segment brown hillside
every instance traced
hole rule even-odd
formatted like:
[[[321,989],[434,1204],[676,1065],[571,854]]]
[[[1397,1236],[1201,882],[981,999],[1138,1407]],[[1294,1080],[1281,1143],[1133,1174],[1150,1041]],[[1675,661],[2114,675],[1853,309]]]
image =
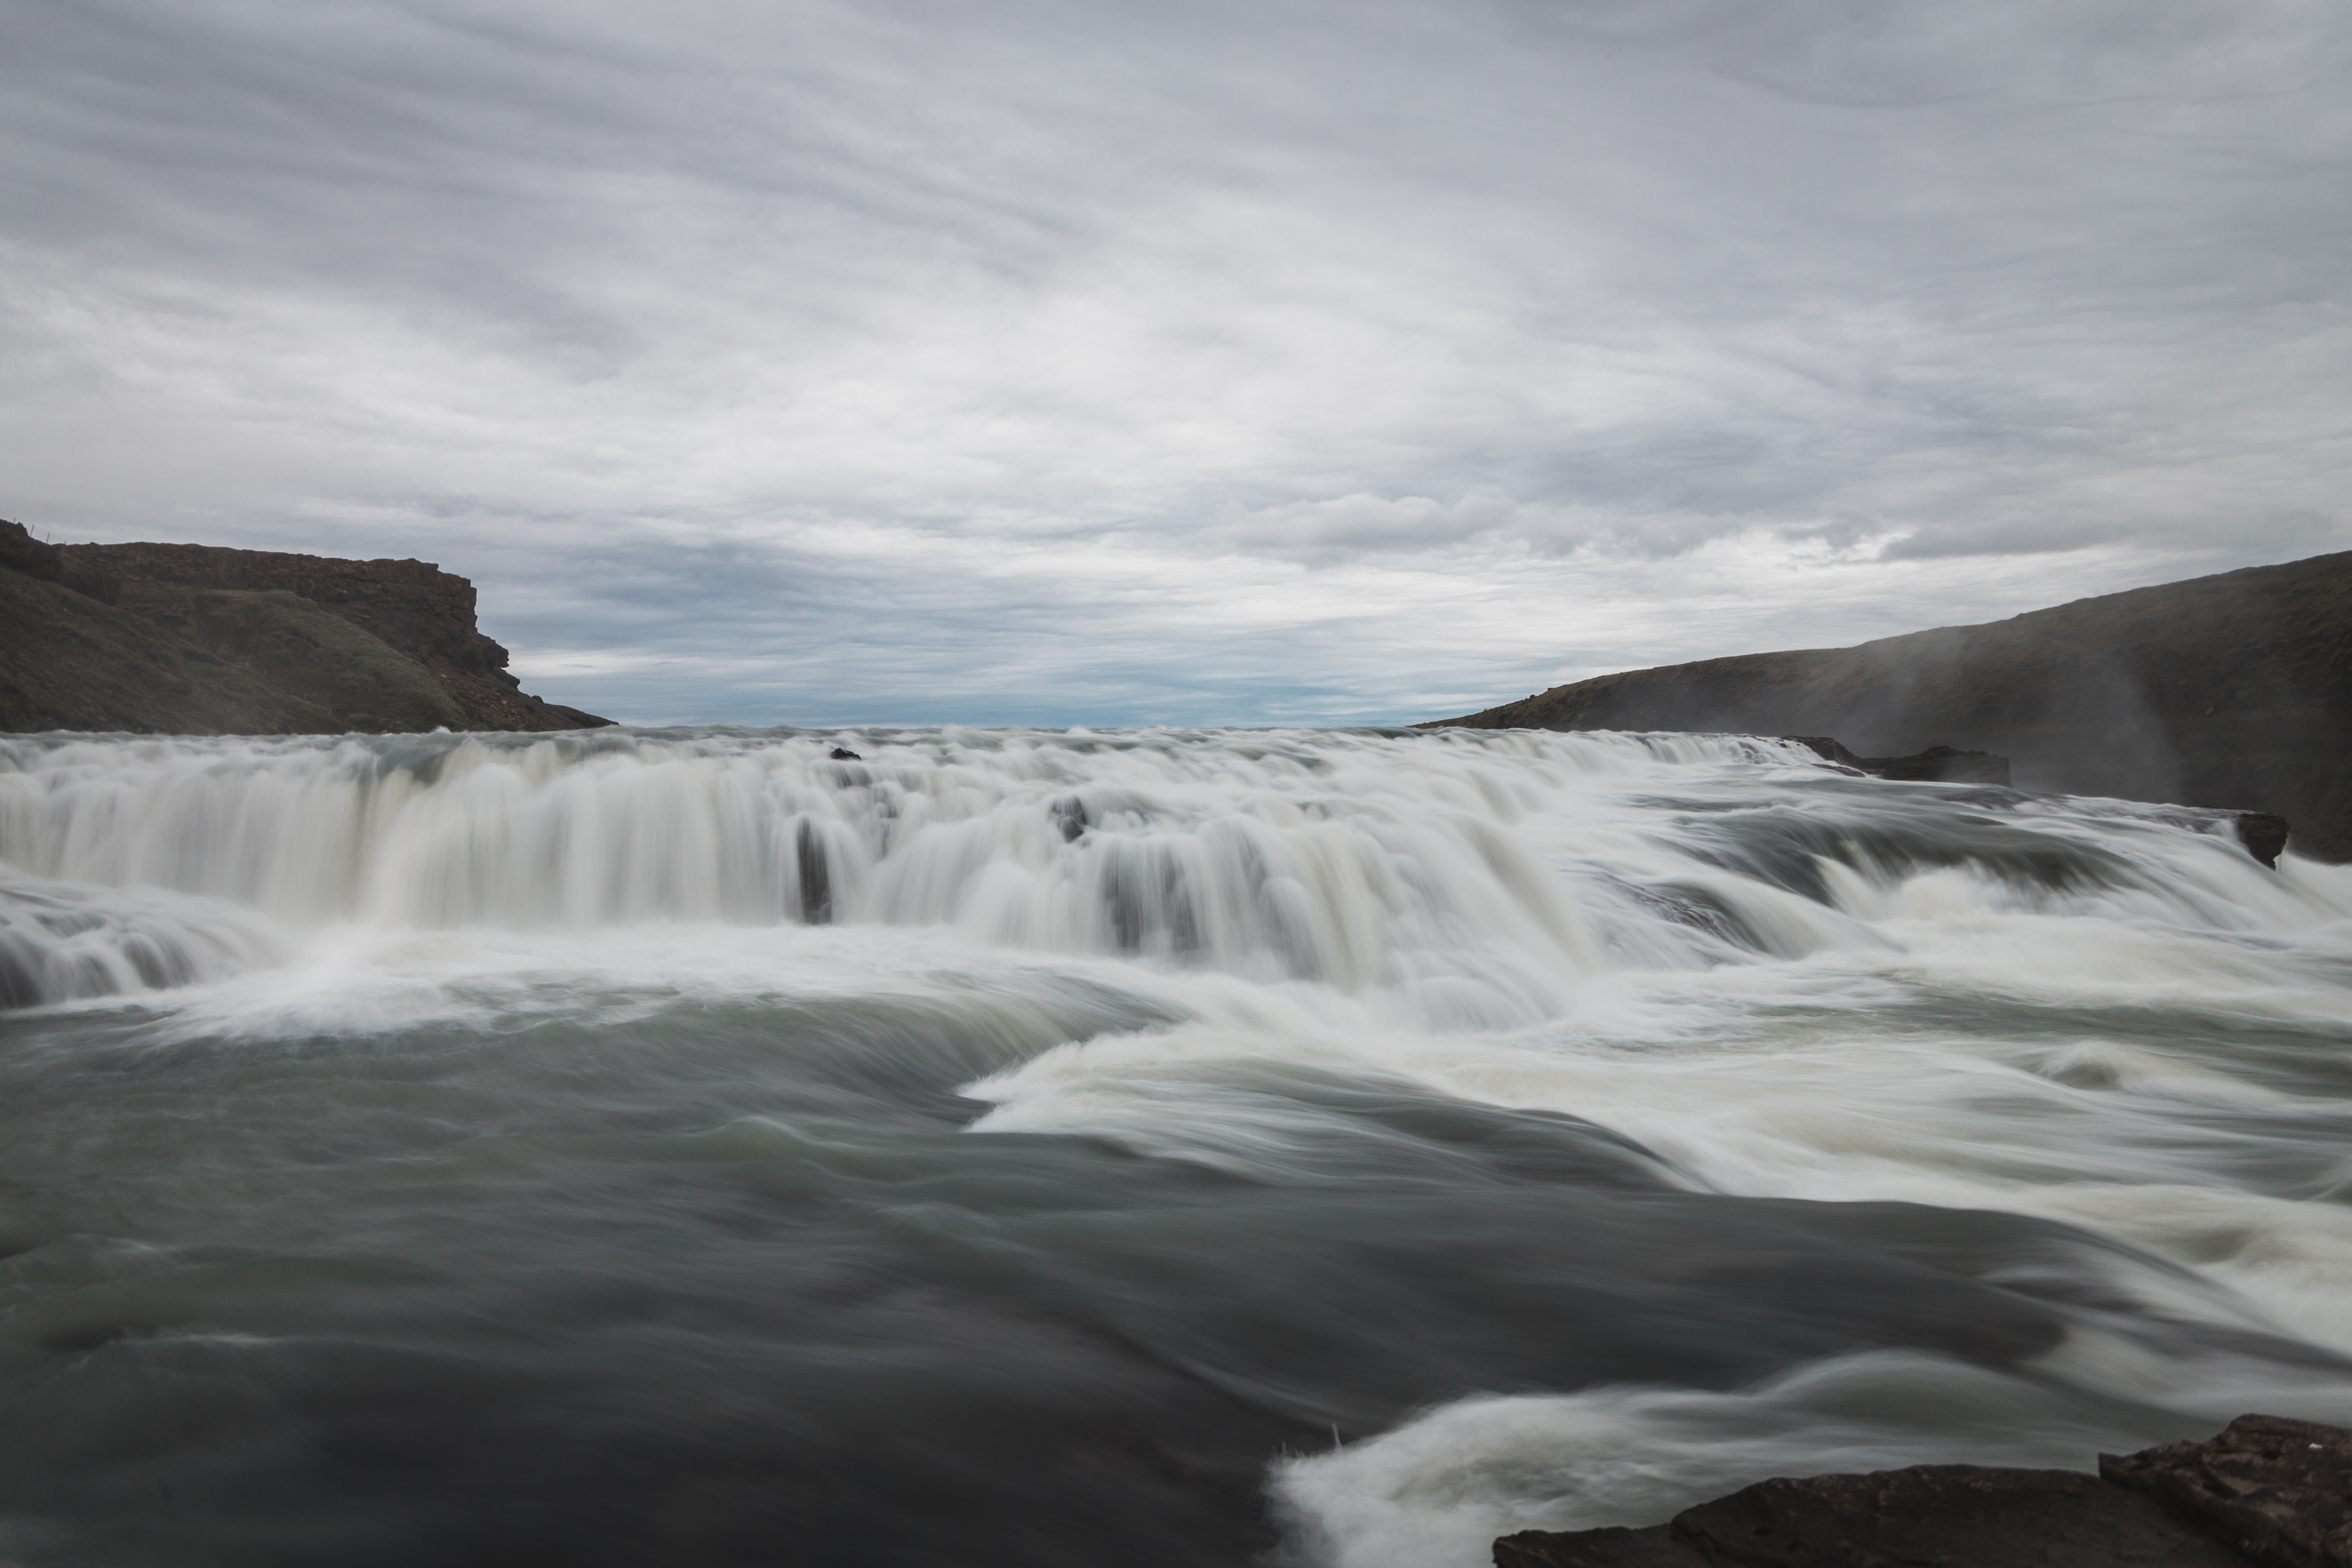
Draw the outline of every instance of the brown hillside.
[[[0,729],[267,733],[427,731],[436,728],[541,731],[595,726],[608,721],[524,693],[505,668],[508,651],[476,629],[474,585],[422,561],[353,560],[181,544],[44,545],[15,523],[0,523]]]
[[[2011,756],[2020,788],[2278,812],[2294,823],[2297,852],[2352,859],[2352,552],[2086,599],[1990,624],[1939,628],[1844,647],[1746,655],[1599,677],[1439,724],[1486,728],[1601,729],[1833,735],[1859,752],[1903,756],[1938,743]]]

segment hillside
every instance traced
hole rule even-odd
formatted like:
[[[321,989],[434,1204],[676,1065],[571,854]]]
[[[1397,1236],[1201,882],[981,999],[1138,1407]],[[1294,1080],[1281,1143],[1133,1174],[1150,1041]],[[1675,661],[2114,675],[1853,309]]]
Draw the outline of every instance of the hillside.
[[[257,733],[386,732],[451,729],[544,731],[599,726],[609,721],[527,695],[506,669],[507,651],[476,628],[474,585],[422,561],[351,560],[178,544],[47,546],[14,523],[0,523],[0,729]]]
[[[2298,853],[2352,859],[2352,552],[2086,599],[1983,625],[1945,627],[1843,647],[1752,654],[1601,676],[1435,725],[1488,728],[1657,730],[1835,736],[1857,752],[1906,756],[1937,743],[2009,755],[2020,788],[2282,813],[2293,823]]]

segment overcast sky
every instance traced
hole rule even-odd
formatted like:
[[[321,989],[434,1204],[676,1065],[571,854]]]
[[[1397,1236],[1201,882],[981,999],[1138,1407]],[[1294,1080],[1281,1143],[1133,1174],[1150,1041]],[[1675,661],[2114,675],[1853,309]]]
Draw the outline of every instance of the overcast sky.
[[[2053,0],[1958,5],[1837,0],[1394,0],[530,3],[11,0],[0,26],[0,512],[54,540],[161,539],[434,561],[470,577],[529,689],[634,721],[1354,722],[1454,714],[1610,669],[1773,647],[1832,645],[2352,545],[2352,10],[2338,0]]]

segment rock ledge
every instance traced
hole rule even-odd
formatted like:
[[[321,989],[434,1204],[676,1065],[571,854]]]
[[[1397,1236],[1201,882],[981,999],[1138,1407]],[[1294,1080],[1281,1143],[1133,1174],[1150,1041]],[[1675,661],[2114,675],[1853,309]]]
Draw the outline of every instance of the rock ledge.
[[[1870,1474],[1772,1479],[1685,1510],[1663,1526],[1560,1532],[1528,1531],[1498,1539],[1493,1551],[1496,1568],[1881,1568],[1936,1564],[1959,1568],[2352,1568],[2352,1432],[2314,1423],[2250,1414],[2208,1442],[2167,1445],[2126,1457],[2100,1456],[2098,1477],[2073,1471],[1927,1466]]]

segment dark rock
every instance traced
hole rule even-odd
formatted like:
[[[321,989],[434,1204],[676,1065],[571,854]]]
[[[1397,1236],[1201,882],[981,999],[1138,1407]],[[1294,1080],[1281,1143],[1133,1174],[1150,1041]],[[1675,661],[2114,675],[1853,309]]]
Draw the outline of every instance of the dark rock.
[[[2071,1568],[2247,1568],[2244,1557],[2178,1519],[2150,1499],[2076,1471],[1925,1466],[1871,1474],[1769,1480],[1685,1511],[1667,1524],[1645,1529],[1523,1533],[1497,1540],[1493,1555],[1498,1568],[1906,1568],[1909,1564],[1999,1568],[2026,1564]]]
[[[835,746],[830,751],[829,759],[836,761],[853,761],[863,760],[860,754],[845,747]]]
[[[1943,627],[1845,647],[1752,654],[1601,676],[1442,723],[1489,728],[1603,729],[1837,736],[1873,756],[1909,757],[1932,742],[2011,757],[2018,788],[2284,814],[2295,823],[2297,852],[2343,860],[2352,853],[2352,551],[2088,599],[1986,625]]]
[[[2275,868],[2278,856],[2284,850],[2289,837],[2289,824],[2284,816],[2265,812],[2240,812],[2236,816],[2232,826],[2240,841],[2255,858],[2266,866]]]
[[[1865,773],[1894,781],[1993,784],[2006,787],[2011,784],[2011,759],[1983,751],[1960,751],[1939,743],[1912,756],[1862,759],[1858,765]]]
[[[1685,1510],[1664,1524],[1646,1528],[1522,1532],[1495,1542],[1496,1568],[1892,1568],[1933,1564],[1988,1568],[2065,1565],[2069,1568],[2352,1568],[2352,1430],[2284,1418],[2250,1414],[2209,1441],[2160,1446],[2126,1457],[2101,1455],[2098,1477],[2066,1471],[1928,1466],[1870,1474],[1772,1479]]]
[[[1959,751],[1946,745],[1934,745],[1914,755],[1902,757],[1862,757],[1832,737],[1789,735],[1780,738],[1804,744],[1828,763],[1853,771],[1899,781],[1994,784],[2007,787],[2012,782],[2009,758],[1982,751]]]
[[[2127,1457],[2099,1456],[2100,1474],[2108,1481],[2154,1498],[2179,1517],[2200,1526],[2257,1563],[2282,1568],[2352,1568],[2352,1433],[2337,1426],[2251,1414],[2236,1419],[2215,1439],[2153,1447]]]

